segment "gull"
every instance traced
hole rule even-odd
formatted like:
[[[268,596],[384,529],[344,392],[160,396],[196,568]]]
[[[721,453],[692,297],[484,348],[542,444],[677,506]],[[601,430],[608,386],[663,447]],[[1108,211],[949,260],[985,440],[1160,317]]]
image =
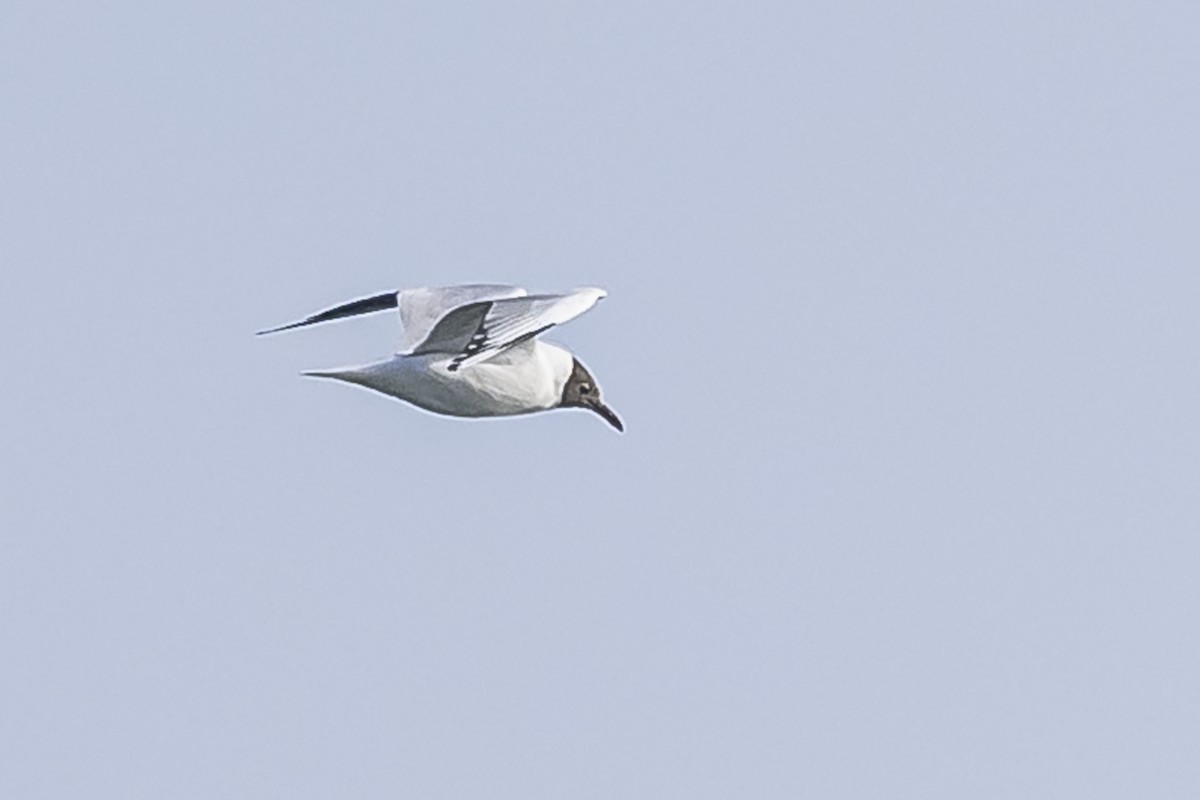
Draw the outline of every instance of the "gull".
[[[403,333],[399,352],[389,358],[361,366],[308,371],[302,374],[352,383],[388,395],[434,413],[462,417],[490,417],[520,415],[560,408],[582,408],[595,412],[620,432],[625,429],[617,414],[602,401],[599,386],[587,369],[568,349],[538,339],[543,332],[583,314],[607,294],[602,288],[582,288],[563,294],[529,294],[520,287],[498,284],[474,284],[393,291],[351,301],[287,324],[257,332],[260,336],[338,319],[398,308]]]

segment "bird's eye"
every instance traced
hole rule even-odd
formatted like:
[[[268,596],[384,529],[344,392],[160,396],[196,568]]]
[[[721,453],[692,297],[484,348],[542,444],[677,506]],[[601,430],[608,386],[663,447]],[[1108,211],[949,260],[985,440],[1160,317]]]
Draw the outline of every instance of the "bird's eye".
[[[589,384],[585,383],[580,385],[579,390],[581,394],[587,394],[591,392],[592,388]]]

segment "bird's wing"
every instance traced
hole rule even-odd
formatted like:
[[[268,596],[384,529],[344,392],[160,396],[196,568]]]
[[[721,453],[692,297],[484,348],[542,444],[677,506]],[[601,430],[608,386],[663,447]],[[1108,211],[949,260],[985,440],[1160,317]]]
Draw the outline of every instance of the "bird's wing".
[[[472,302],[459,306],[443,316],[432,329],[427,337],[411,351],[413,355],[444,354],[452,360],[447,368],[452,371],[486,360],[507,349],[532,339],[553,326],[564,323],[584,313],[607,294],[602,289],[588,288],[561,295],[537,295]]]
[[[398,295],[398,305],[403,331],[400,352],[406,352],[428,338],[436,323],[452,310],[467,304],[488,300],[522,297],[528,294],[524,288],[503,284],[469,284],[456,286],[418,288],[401,291]]]
[[[273,333],[344,318],[398,308],[403,331],[401,351],[406,350],[426,337],[436,322],[450,310],[466,303],[488,299],[520,297],[527,293],[519,287],[499,284],[472,284],[468,285],[411,289],[398,292],[388,292],[347,302],[311,315],[299,321],[260,331],[259,335]]]

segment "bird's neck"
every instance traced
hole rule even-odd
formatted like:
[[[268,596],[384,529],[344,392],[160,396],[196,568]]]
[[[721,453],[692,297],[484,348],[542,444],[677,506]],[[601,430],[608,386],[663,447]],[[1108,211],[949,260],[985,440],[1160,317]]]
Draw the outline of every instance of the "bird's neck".
[[[564,389],[573,371],[574,357],[569,351],[557,345],[544,341],[536,340],[536,355],[547,365],[549,373],[552,377],[554,393],[556,397],[561,397]]]

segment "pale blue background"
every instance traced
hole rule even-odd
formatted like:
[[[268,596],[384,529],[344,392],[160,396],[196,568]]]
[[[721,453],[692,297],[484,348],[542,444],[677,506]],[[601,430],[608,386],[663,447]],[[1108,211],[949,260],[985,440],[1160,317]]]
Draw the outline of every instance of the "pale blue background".
[[[1199,10],[1195,3],[64,3],[8,1],[0,12],[0,438],[0,796],[7,798],[1192,798],[1200,796],[1200,378]],[[297,372],[383,356],[399,337],[387,315],[259,340],[252,331],[376,290],[467,280],[512,281],[543,290],[601,284],[610,299],[552,337],[579,351],[629,426],[624,437],[580,411],[488,423],[442,420],[355,388],[304,380]]]

